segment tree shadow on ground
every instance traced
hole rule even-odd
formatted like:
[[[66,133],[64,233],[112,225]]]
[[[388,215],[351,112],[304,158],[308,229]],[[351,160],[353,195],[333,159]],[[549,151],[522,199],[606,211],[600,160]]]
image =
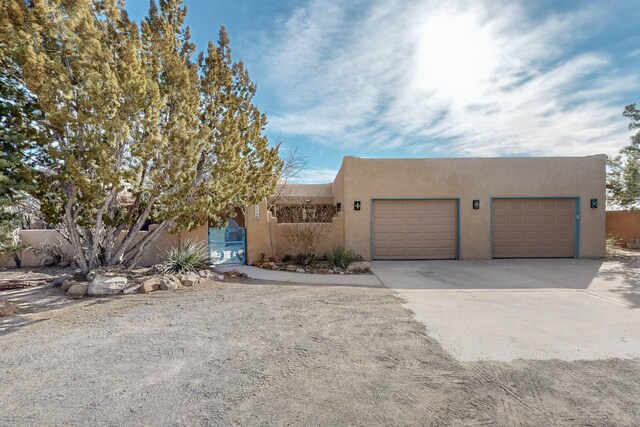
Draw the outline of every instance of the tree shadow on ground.
[[[72,299],[67,296],[61,289],[50,284],[45,284],[0,292],[0,306],[5,305],[7,303],[17,308],[17,314],[12,316],[0,318],[0,336],[8,333],[13,332],[22,327],[41,322],[49,319],[46,314],[59,310],[77,306],[88,306],[96,304],[101,304],[109,302],[113,298],[94,298]]]
[[[627,257],[622,257],[610,260],[605,267],[600,270],[596,279],[602,282],[609,283],[612,285],[607,291],[623,296],[625,302],[633,308],[640,308],[640,256],[629,256]]]

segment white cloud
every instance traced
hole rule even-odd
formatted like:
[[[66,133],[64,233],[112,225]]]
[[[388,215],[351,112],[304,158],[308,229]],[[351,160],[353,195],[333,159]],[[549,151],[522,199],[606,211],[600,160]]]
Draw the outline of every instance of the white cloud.
[[[355,13],[340,1],[313,0],[293,14],[269,50],[270,81],[279,89],[286,113],[270,115],[270,130],[287,135],[310,135],[320,143],[357,152],[364,150],[386,150],[402,147],[418,156],[430,151],[443,155],[507,155],[511,154],[574,155],[601,152],[612,153],[627,141],[626,122],[621,113],[624,101],[615,102],[626,92],[639,87],[637,76],[616,74],[611,58],[604,52],[571,53],[573,44],[584,39],[601,16],[601,11],[590,9],[571,13],[550,15],[534,23],[523,5],[511,2],[443,2],[432,0],[379,0],[366,3],[366,10]]]
[[[329,183],[333,182],[336,176],[338,171],[333,169],[321,168],[313,169],[315,168],[309,168],[311,169],[306,169],[300,172],[299,176],[293,182],[300,183],[312,184],[323,183]]]

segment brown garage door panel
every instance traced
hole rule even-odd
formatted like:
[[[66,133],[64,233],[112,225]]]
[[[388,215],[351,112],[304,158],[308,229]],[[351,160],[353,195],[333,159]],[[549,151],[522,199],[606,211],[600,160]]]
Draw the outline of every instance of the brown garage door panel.
[[[544,198],[546,199],[494,199],[492,213],[493,247],[493,258],[507,258],[530,257],[551,258],[574,257],[576,240],[575,227],[576,214],[575,209],[575,199]]]
[[[373,200],[373,259],[457,259],[457,200]]]

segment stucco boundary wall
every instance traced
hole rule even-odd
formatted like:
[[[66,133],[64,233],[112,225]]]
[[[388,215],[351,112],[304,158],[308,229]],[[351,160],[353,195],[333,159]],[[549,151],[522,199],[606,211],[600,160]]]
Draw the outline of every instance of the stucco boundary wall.
[[[621,244],[626,245],[631,239],[640,239],[640,211],[606,211],[606,229],[607,235],[613,237]]]
[[[343,240],[341,224],[341,218],[334,217],[332,223],[314,223],[310,224],[304,223],[278,223],[276,218],[271,216],[269,224],[271,237],[274,244],[273,256],[282,258],[285,255],[295,256],[296,254],[287,238],[287,234],[289,230],[305,228],[306,227],[313,227],[321,233],[323,237],[318,243],[315,253],[317,256],[321,256],[335,246],[342,245]],[[268,215],[272,215],[269,211]]]
[[[286,230],[293,228],[304,227],[309,225],[304,223],[278,223],[276,218],[267,209],[266,200],[257,205],[253,205],[247,208],[247,215],[245,219],[247,244],[247,262],[258,262],[264,257],[281,257],[285,255],[297,255],[290,246],[285,236]],[[316,255],[320,256],[333,247],[344,245],[344,226],[343,211],[333,218],[332,224],[314,224],[322,228],[326,228],[326,237],[320,243],[316,251]]]
[[[139,263],[140,266],[149,266],[162,261],[167,250],[174,246],[178,246],[182,243],[189,239],[201,243],[207,244],[208,240],[208,230],[207,225],[203,225],[192,231],[183,231],[173,234],[166,232],[161,235],[156,241],[149,246]],[[38,230],[21,230],[19,233],[22,244],[36,248],[46,243],[56,243],[60,240],[61,246],[70,259],[74,255],[70,245],[61,235],[58,231],[49,229],[40,229]],[[42,259],[31,250],[24,250],[22,253],[22,267],[36,267],[42,265]],[[13,259],[9,256],[0,257],[0,267],[11,267],[15,266]],[[152,224],[149,231],[143,231],[139,232],[134,242],[137,242],[155,228]]]

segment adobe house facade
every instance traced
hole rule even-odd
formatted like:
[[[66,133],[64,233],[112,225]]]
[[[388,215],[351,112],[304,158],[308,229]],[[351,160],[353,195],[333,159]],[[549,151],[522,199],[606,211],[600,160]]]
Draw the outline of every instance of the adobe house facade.
[[[327,236],[318,249],[319,253],[336,244],[353,249],[366,260],[403,259],[460,259],[464,260],[500,258],[597,258],[605,255],[605,209],[606,155],[594,155],[583,157],[410,159],[377,159],[346,157],[333,183],[318,185],[294,185],[289,195],[278,203],[308,204],[304,213],[306,223],[316,206],[331,206],[334,210],[333,217],[327,223]],[[285,228],[305,224],[283,224],[265,202],[249,208],[245,220],[247,236],[247,258],[250,263],[264,256],[281,256],[291,252],[283,235]]]

